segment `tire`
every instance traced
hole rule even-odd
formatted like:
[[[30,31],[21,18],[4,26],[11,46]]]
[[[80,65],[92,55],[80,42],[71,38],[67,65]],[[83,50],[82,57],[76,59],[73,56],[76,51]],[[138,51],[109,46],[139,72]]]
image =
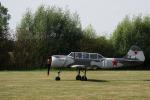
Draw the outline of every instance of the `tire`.
[[[58,76],[54,79],[57,81],[61,80],[60,79],[60,77]]]
[[[81,76],[79,75],[77,75],[76,78],[76,80],[81,80]]]
[[[87,77],[86,76],[82,76],[81,80],[83,81],[87,81]]]

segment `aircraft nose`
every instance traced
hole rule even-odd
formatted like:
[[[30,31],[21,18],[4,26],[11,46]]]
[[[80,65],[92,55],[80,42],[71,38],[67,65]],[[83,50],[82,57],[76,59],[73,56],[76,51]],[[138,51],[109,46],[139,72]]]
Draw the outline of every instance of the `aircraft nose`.
[[[51,66],[53,67],[57,65],[57,58],[53,56],[51,58]]]
[[[54,67],[59,67],[63,66],[66,58],[64,57],[55,55],[55,56],[50,57],[52,58],[51,66]]]

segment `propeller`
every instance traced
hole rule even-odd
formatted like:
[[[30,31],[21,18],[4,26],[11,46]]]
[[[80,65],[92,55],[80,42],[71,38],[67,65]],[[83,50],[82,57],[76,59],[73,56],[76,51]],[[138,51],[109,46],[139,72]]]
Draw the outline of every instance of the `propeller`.
[[[51,62],[52,60],[50,56],[47,60],[47,65],[48,69],[47,74],[49,77],[49,73],[51,68]]]

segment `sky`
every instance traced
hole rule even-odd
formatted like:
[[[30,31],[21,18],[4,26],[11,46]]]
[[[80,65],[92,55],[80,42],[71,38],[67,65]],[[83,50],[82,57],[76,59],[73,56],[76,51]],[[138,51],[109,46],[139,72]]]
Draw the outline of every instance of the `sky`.
[[[127,15],[131,17],[139,15],[139,14],[143,16],[148,15],[149,17],[150,13],[150,0],[0,0],[0,1],[9,11],[10,16],[11,14],[11,18],[9,22],[10,29],[15,30],[17,25],[19,24],[21,20],[23,15],[26,11],[27,9],[31,9],[34,13],[40,5],[50,6],[54,6],[54,5],[58,7],[70,9],[71,12],[74,13],[76,12],[79,16],[81,21],[82,26],[84,29],[87,25],[91,24],[98,34],[111,34],[115,29],[120,21],[122,21],[125,16]]]

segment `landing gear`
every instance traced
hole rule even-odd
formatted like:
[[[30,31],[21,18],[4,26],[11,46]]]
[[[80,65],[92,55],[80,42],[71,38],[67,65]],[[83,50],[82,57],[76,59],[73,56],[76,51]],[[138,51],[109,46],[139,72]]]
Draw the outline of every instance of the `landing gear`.
[[[84,73],[84,74],[81,79],[83,81],[87,81],[86,72],[86,67]]]
[[[80,69],[79,68],[78,73],[76,77],[76,80],[87,81],[86,72],[87,69],[85,68],[84,69]],[[60,81],[61,80],[60,75],[61,71],[58,71],[58,76],[55,77],[55,79],[56,81]],[[84,74],[81,78],[80,72],[81,70]]]
[[[60,79],[60,77],[58,76],[54,79],[57,81],[61,80]]]
[[[80,71],[80,70],[79,68],[78,75],[76,76],[76,80],[87,81],[86,73],[86,69],[85,67],[84,74],[81,78]]]
[[[80,69],[78,71],[78,75],[76,76],[76,80],[81,80]]]
[[[76,80],[81,80],[81,75],[77,75],[76,78]]]
[[[86,76],[82,76],[81,80],[83,81],[87,81],[87,77]]]
[[[57,81],[61,80],[60,79],[60,72],[59,70],[58,75],[55,79]]]

